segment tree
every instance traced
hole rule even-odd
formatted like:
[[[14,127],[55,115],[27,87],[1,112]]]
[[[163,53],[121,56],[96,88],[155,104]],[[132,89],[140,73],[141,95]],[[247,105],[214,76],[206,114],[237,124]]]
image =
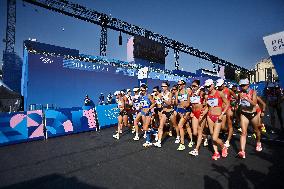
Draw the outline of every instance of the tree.
[[[243,70],[239,71],[236,71],[235,77],[235,81],[238,83],[241,79],[244,79],[249,78],[249,73]]]

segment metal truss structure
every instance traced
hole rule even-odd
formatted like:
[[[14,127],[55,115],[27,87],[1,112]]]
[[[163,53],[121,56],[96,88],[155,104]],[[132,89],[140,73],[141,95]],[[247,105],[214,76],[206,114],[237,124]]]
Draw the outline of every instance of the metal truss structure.
[[[6,35],[6,39],[4,39],[5,44],[6,42],[5,52],[8,53],[12,53],[14,52],[15,42],[15,37],[16,19],[16,0],[7,0],[7,18]]]
[[[122,32],[134,36],[142,36],[149,39],[162,44],[169,48],[174,49],[175,59],[176,57],[175,63],[176,69],[179,69],[179,62],[178,64],[179,53],[182,52],[190,55],[195,56],[200,58],[222,66],[228,66],[241,71],[245,72],[249,71],[244,68],[221,59],[215,56],[197,49],[193,47],[180,42],[169,38],[157,33],[148,30],[138,26],[130,24],[126,22],[103,13],[101,13],[78,4],[72,3],[65,0],[22,0],[31,4],[69,16],[92,23],[102,26],[100,44],[100,55],[106,55],[107,37],[107,28]]]
[[[101,27],[101,31],[100,46],[100,56],[106,56],[107,46],[107,28],[103,26]]]

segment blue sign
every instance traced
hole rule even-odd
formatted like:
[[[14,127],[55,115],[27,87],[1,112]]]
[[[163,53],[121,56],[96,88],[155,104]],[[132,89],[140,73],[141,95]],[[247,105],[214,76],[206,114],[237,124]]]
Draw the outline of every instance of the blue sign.
[[[117,107],[117,104],[113,104],[109,105],[102,105],[96,106],[96,110],[99,123],[100,128],[103,128],[112,126],[118,123],[117,116],[118,118],[119,111]]]

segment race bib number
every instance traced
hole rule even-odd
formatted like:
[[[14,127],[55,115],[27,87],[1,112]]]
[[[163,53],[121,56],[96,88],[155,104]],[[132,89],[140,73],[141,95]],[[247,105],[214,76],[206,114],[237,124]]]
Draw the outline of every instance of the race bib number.
[[[169,101],[170,100],[168,96],[164,96],[166,97],[163,97],[164,102],[165,101]]]
[[[142,107],[146,107],[149,106],[149,105],[148,101],[144,101],[146,100],[142,101],[141,102]]]
[[[247,100],[243,99],[240,101],[240,105],[246,107],[250,107],[250,104]]]
[[[195,104],[199,104],[200,102],[200,96],[192,96],[194,97],[190,97],[190,102]]]
[[[213,107],[218,106],[218,98],[208,98],[208,101],[207,102],[210,107]]]
[[[162,101],[159,97],[156,101],[156,103],[160,105],[161,103],[162,105]]]
[[[183,94],[179,96],[178,95],[178,100],[183,101],[187,101],[187,94]]]
[[[140,108],[140,103],[134,103],[134,106],[136,110]]]
[[[118,101],[118,107],[119,109],[122,105],[122,102]]]

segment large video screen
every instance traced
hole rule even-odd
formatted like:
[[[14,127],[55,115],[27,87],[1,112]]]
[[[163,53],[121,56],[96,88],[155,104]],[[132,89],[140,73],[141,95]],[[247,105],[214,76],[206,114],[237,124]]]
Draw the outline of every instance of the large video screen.
[[[164,45],[148,39],[140,36],[135,36],[134,39],[134,53],[133,51],[134,58],[138,58],[147,60],[158,63],[163,64],[165,64],[165,47]]]
[[[236,81],[236,76],[235,69],[229,66],[225,66],[225,71],[224,69],[225,77],[226,79],[234,81],[235,79]]]

